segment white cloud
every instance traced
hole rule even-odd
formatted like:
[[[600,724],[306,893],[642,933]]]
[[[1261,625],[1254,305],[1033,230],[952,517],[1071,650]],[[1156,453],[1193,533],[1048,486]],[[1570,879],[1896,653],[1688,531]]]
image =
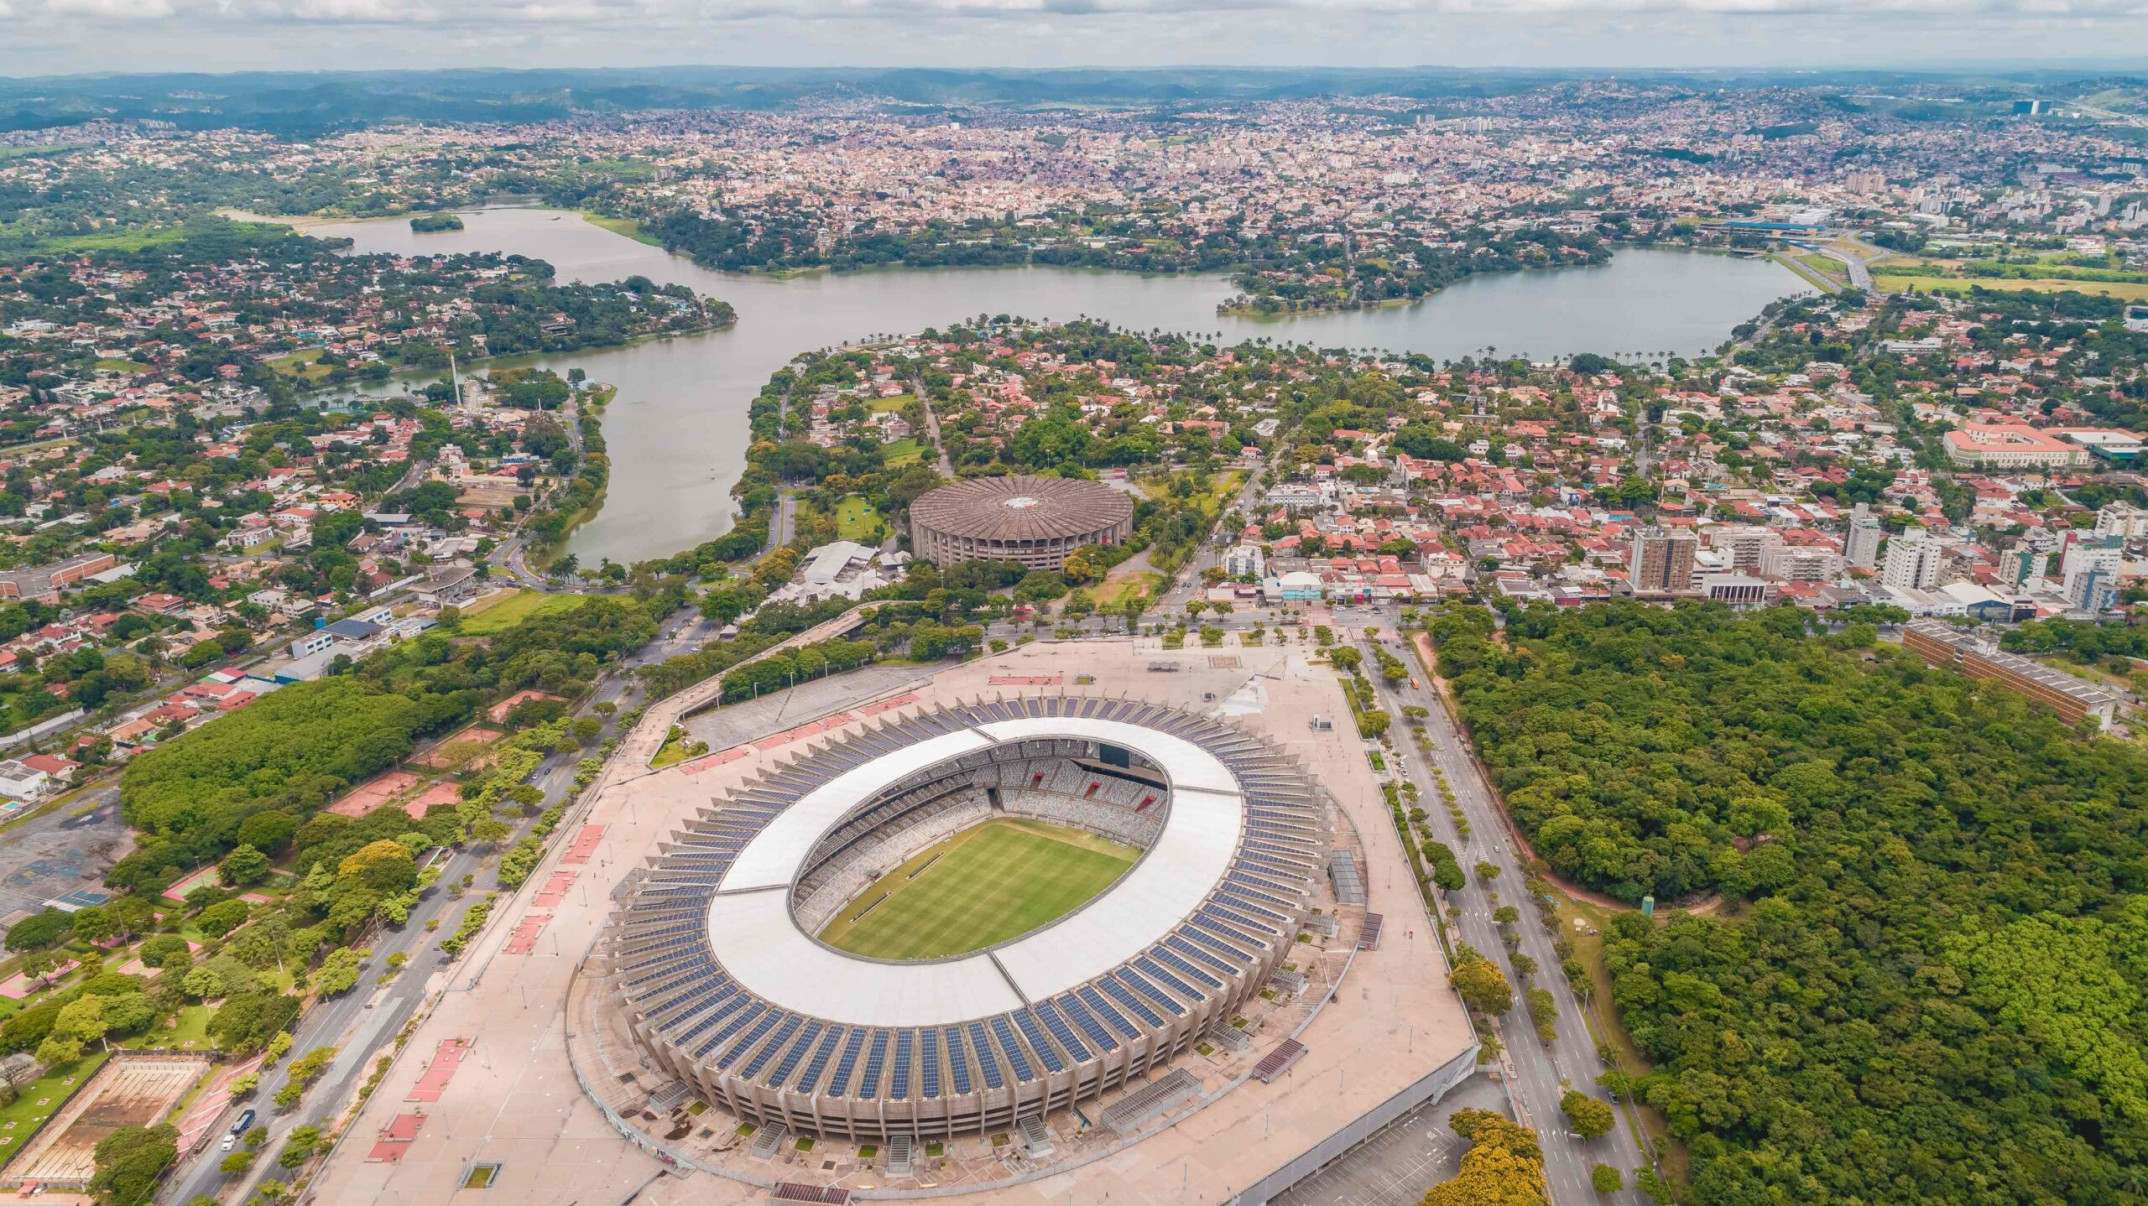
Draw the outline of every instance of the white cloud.
[[[1107,16],[1132,17],[1212,12],[1259,12],[1415,17],[1525,18],[1564,14],[1601,16],[1828,17],[1898,16],[1948,20],[2089,20],[2148,16],[2148,0],[742,0],[229,0],[0,0],[0,15],[13,3],[18,17],[121,23],[178,19],[185,22],[258,21],[330,25],[450,25],[479,27],[509,24],[718,23],[789,18],[828,21]]]
[[[1415,65],[1685,68],[1915,67],[1965,63],[2110,63],[2148,48],[2148,0],[0,0],[0,75],[83,71],[423,69],[490,66],[557,67],[656,66],[697,63],[803,66],[1055,67],[1220,65],[1405,67]]]
[[[168,0],[28,0],[24,10],[25,15],[34,16],[42,11],[61,17],[124,21],[167,18],[174,15],[174,5]]]

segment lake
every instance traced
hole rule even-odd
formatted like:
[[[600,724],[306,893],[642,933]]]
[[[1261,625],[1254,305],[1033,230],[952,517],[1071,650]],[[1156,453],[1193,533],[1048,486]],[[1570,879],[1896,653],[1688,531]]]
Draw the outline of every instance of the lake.
[[[1145,276],[1111,271],[1039,267],[899,270],[807,275],[785,280],[718,272],[589,223],[573,212],[514,206],[461,212],[464,230],[417,234],[404,218],[303,225],[309,235],[352,238],[356,251],[413,254],[498,251],[546,260],[564,281],[611,281],[634,275],[689,287],[735,305],[740,320],[733,329],[535,360],[560,372],[576,366],[619,391],[603,422],[613,472],[601,512],[574,532],[568,546],[588,566],[606,558],[625,563],[677,552],[727,531],[736,511],[728,490],[744,468],[747,407],[771,374],[801,352],[995,313],[1047,319],[1100,318],[1126,328],[1210,333],[1230,342],[1256,338],[1457,358],[1484,350],[1542,358],[1589,351],[1605,354],[1701,353],[1720,344],[1734,327],[1777,298],[1812,292],[1797,276],[1771,262],[1655,248],[1624,248],[1603,265],[1471,279],[1414,305],[1269,320],[1218,316],[1215,305],[1236,291],[1224,275]]]

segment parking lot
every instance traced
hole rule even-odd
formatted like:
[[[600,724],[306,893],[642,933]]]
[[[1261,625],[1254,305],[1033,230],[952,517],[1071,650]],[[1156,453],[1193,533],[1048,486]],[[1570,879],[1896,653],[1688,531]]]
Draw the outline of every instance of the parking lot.
[[[1461,1108],[1486,1109],[1508,1114],[1505,1093],[1501,1085],[1480,1074],[1462,1083],[1441,1100],[1419,1108],[1376,1133],[1324,1169],[1274,1199],[1274,1206],[1415,1206],[1432,1186],[1454,1176],[1469,1145],[1446,1124],[1447,1118]]]

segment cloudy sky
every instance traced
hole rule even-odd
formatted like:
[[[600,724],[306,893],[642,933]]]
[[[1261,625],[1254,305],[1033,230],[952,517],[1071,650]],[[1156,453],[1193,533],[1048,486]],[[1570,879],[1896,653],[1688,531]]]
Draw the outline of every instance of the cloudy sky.
[[[1934,66],[1976,63],[2126,64],[2148,69],[2148,0],[0,0],[0,75],[43,75],[75,72],[476,66],[616,66],[668,64],[1026,66],[1261,64],[1544,66]]]

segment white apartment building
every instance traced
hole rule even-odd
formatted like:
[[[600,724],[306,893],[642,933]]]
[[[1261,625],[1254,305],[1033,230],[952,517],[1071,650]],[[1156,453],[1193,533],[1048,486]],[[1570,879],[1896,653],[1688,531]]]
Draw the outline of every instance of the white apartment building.
[[[1775,581],[1792,582],[1833,582],[1845,573],[1845,559],[1842,554],[1820,548],[1785,546],[1779,544],[1764,554],[1761,566],[1761,576]]]
[[[1751,575],[1761,572],[1768,553],[1783,546],[1781,535],[1765,527],[1743,525],[1715,528],[1710,531],[1709,540],[1713,547],[1728,554],[1730,567],[1737,573]]]
[[[1879,518],[1872,514],[1867,504],[1858,503],[1852,509],[1845,549],[1845,557],[1849,565],[1861,568],[1871,568],[1876,564],[1883,533]]]
[[[1944,555],[1939,542],[1921,529],[1910,529],[1888,541],[1881,578],[1884,586],[1895,589],[1929,590],[1936,586]]]
[[[2096,536],[2115,536],[2121,539],[2134,539],[2148,537],[2148,511],[2123,502],[2112,502],[2098,511],[2093,531]]]
[[[2107,610],[2116,603],[2117,581],[2123,562],[2122,540],[2115,536],[2093,536],[2086,539],[2078,539],[2069,544],[2061,559],[2062,594],[2073,606],[2091,612]]]

